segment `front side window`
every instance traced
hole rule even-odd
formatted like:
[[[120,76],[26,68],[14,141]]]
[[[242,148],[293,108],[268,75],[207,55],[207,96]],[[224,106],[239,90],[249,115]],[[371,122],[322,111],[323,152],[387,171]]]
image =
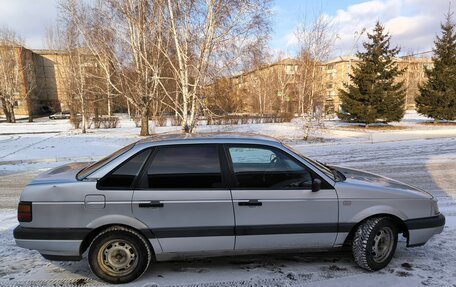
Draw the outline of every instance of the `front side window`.
[[[232,146],[228,148],[232,163],[233,170],[235,177],[235,184],[237,188],[270,189],[297,189],[310,189],[312,185],[312,176],[309,170],[287,154],[279,150],[267,147],[241,146]]]
[[[180,145],[180,146],[160,147],[154,155],[146,174],[141,183],[141,188],[158,189],[164,189],[169,188],[173,189],[222,188],[222,175],[217,145]]]
[[[135,155],[123,163],[116,169],[105,177],[101,179],[98,186],[103,189],[127,189],[131,188],[135,178],[138,176],[140,171],[150,152],[150,150],[145,150]]]

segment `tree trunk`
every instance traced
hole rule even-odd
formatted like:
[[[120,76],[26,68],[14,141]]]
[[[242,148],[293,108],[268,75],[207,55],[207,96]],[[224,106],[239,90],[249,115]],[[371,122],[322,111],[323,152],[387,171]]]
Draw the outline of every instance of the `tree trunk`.
[[[14,109],[14,105],[13,105],[9,103],[8,104],[10,117],[10,121],[8,122],[13,123],[17,122],[16,121]]]
[[[84,96],[81,96],[81,107],[82,121],[82,125],[81,130],[82,128],[82,133],[85,134],[87,129],[87,117],[85,105]]]
[[[128,99],[127,100],[127,111],[129,119],[131,120],[131,112],[130,103]]]
[[[6,121],[7,123],[11,123],[11,116],[8,108],[7,105],[6,101],[2,98],[0,100],[1,100],[3,112],[6,118]]]
[[[32,106],[29,99],[28,101],[27,99],[28,118],[28,122],[33,122],[33,113]]]
[[[186,132],[192,134],[194,131],[197,123],[199,111],[199,108],[197,104],[197,95],[193,93],[192,92],[191,99],[191,103],[190,118],[188,122],[187,123],[188,128]]]
[[[107,112],[108,116],[112,116],[111,103],[111,97],[112,96],[108,95],[107,102]]]
[[[141,112],[141,125],[140,136],[148,136],[149,134],[149,119],[148,108],[143,108],[143,110]]]
[[[82,116],[82,121],[81,126],[82,124],[81,129],[83,134],[87,133],[86,132],[87,126],[87,118],[85,113],[83,113]]]
[[[109,83],[109,79],[108,78],[107,85],[107,112],[108,116],[112,116],[112,112],[111,108],[112,104],[111,93],[111,87]]]

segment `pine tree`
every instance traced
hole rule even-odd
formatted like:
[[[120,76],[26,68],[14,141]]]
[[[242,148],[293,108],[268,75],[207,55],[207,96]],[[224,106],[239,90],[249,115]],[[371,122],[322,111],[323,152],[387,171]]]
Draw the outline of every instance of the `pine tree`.
[[[397,81],[396,78],[404,72],[398,68],[394,58],[400,51],[399,47],[390,48],[390,44],[391,36],[386,32],[381,24],[377,22],[372,34],[368,34],[368,41],[363,43],[366,52],[359,52],[355,55],[362,61],[353,68],[353,72],[349,75],[351,83],[344,84],[344,89],[339,90],[343,113],[339,113],[339,117],[343,120],[362,122],[368,125],[379,121],[383,122],[400,121],[404,115],[405,95],[404,85],[403,81]]]
[[[448,12],[445,23],[441,23],[442,34],[441,38],[437,36],[434,42],[435,46],[433,60],[433,68],[424,70],[428,80],[424,85],[419,87],[420,93],[416,100],[417,111],[422,114],[434,119],[435,121],[442,120],[452,120],[456,119],[456,38],[455,23],[451,22],[453,13]]]

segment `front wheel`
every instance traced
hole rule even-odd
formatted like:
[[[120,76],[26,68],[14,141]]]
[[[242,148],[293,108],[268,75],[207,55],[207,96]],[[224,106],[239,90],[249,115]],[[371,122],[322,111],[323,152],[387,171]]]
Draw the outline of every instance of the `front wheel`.
[[[359,225],[355,233],[352,245],[352,249],[355,261],[362,268],[372,271],[380,270],[389,264],[394,254],[396,249],[398,238],[398,234],[397,227],[391,219],[387,217],[376,217],[368,219]]]
[[[150,246],[146,241],[143,236],[136,231],[131,229],[119,226],[114,226],[105,230],[95,237],[90,247],[88,257],[90,267],[93,273],[101,279],[107,282],[114,284],[128,283],[140,277],[147,269],[151,261],[152,255]]]

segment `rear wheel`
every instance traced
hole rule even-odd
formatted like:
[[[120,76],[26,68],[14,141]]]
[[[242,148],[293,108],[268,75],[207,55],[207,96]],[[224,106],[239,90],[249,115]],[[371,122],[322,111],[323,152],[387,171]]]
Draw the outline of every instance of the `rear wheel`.
[[[394,254],[397,245],[398,235],[397,227],[389,217],[376,217],[368,219],[359,225],[353,238],[352,249],[355,261],[362,268],[372,271],[380,270],[389,264]]]
[[[117,284],[130,282],[140,277],[147,269],[151,261],[152,255],[150,246],[141,234],[134,230],[119,226],[114,226],[105,230],[95,237],[90,247],[88,257],[90,267],[93,273],[101,279],[110,283]]]

